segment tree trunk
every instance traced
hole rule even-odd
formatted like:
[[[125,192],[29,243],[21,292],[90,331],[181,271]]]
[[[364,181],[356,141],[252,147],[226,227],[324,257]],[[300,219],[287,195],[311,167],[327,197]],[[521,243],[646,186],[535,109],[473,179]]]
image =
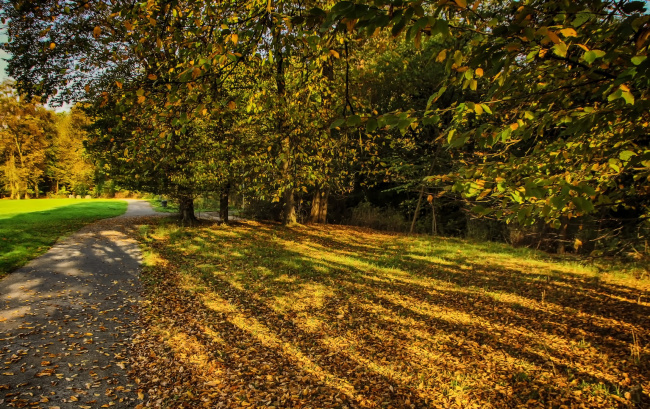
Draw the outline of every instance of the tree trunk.
[[[436,216],[435,205],[435,201],[434,199],[431,203],[432,213],[432,234],[433,236],[437,236],[437,225]]]
[[[320,212],[321,200],[321,189],[317,189],[313,196],[310,214],[308,221],[310,223],[317,223],[318,221],[318,216]]]
[[[284,218],[283,222],[285,225],[289,225],[297,223],[296,213],[295,209],[295,205],[294,188],[292,187],[285,190],[284,196]]]
[[[228,223],[229,219],[228,209],[229,201],[229,196],[231,185],[229,181],[221,190],[220,197],[220,206],[219,210],[220,214],[220,218],[223,223]]]
[[[557,253],[560,254],[565,254],[565,248],[568,235],[567,234],[568,222],[564,221],[560,229],[557,247]]]
[[[197,220],[194,211],[194,201],[193,197],[189,196],[180,196],[179,199],[179,214],[183,225],[191,225],[195,224]]]
[[[416,207],[416,208],[412,221],[409,232],[409,234],[413,234],[416,221],[420,211],[423,197],[425,188],[425,184],[422,184],[419,195],[418,201]]]
[[[422,201],[424,194],[426,184],[423,181],[420,191],[415,213],[414,214],[412,222],[410,227],[409,234],[413,234],[416,221],[419,215],[420,209],[421,209]],[[430,176],[434,169],[438,152],[440,145],[437,145],[433,155],[432,161],[429,169],[425,177]]]
[[[309,223],[318,223],[325,224],[327,217],[327,208],[328,204],[329,188],[319,188],[314,194],[312,204],[309,220]]]

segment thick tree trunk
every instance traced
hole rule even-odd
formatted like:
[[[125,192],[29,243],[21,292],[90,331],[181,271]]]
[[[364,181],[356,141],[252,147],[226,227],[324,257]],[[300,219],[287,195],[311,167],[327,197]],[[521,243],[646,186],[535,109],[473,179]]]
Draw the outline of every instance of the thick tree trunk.
[[[195,224],[197,220],[194,211],[194,199],[190,196],[180,196],[179,199],[179,213],[181,221],[183,225],[191,225]]]
[[[292,187],[286,190],[284,194],[284,218],[283,222],[285,225],[289,225],[297,223],[297,220],[295,208],[295,201],[294,188]]]
[[[320,211],[321,189],[317,189],[313,196],[310,214],[308,221],[310,223],[317,223],[318,217]]]
[[[223,223],[227,223],[229,220],[228,208],[229,204],[229,196],[231,185],[229,181],[222,189],[220,195],[220,206],[219,210],[220,214],[220,218]]]
[[[329,188],[319,189],[314,193],[312,204],[309,220],[310,223],[318,223],[325,224],[327,219],[327,208],[328,204]]]

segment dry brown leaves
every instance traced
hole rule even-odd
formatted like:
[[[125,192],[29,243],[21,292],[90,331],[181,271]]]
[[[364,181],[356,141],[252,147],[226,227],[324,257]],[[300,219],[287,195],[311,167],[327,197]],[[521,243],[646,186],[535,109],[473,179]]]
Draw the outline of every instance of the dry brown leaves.
[[[624,285],[549,261],[534,261],[479,245],[450,240],[405,237],[339,226],[286,228],[247,222],[231,227],[209,226],[183,230],[168,226],[150,230],[142,239],[151,256],[143,278],[147,287],[140,332],[135,338],[129,363],[142,399],[140,407],[215,408],[271,407],[290,408],[565,407],[648,407],[650,384],[650,306],[638,300],[639,291],[647,291],[646,283]]]

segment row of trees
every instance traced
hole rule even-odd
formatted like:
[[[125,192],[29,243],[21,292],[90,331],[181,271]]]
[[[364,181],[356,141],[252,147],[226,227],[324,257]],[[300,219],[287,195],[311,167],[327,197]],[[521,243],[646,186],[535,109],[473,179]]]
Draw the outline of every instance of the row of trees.
[[[37,99],[32,99],[19,95],[10,83],[3,83],[0,93],[0,181],[4,186],[5,193],[12,199],[37,197],[44,192],[58,193],[69,192],[84,194],[95,184],[95,168],[85,154],[83,144],[85,137],[85,128],[89,122],[85,114],[78,109],[73,109],[67,113],[56,114],[42,105]]]
[[[595,248],[607,236],[616,248],[620,244],[615,237],[625,238],[629,249],[644,241],[647,229],[650,152],[647,148],[650,22],[644,2],[591,0],[578,2],[560,1],[351,1],[329,2],[254,1],[216,3],[195,0],[125,1],[87,0],[2,1],[10,39],[4,48],[12,54],[8,69],[23,92],[60,102],[85,101],[95,121],[89,147],[113,176],[138,188],[177,196],[186,222],[193,220],[192,199],[202,191],[221,191],[224,205],[235,187],[262,201],[274,202],[284,222],[292,223],[302,202],[311,203],[310,221],[325,222],[331,198],[372,188],[393,192],[397,202],[409,202],[413,221],[424,212],[439,210],[431,219],[434,231],[470,213],[499,225],[516,225],[540,238],[552,237],[545,246]]]

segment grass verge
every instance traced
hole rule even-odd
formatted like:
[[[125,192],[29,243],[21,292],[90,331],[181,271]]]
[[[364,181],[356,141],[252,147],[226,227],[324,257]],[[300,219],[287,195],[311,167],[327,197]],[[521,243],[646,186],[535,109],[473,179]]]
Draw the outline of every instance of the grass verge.
[[[61,237],[74,232],[86,224],[105,218],[117,216],[125,212],[127,206],[127,202],[116,200],[87,200],[63,199],[34,199],[30,200],[11,201],[7,200],[0,201],[0,277],[22,266],[32,259],[44,253]]]
[[[320,407],[394,408],[453,407],[463,408],[542,407],[650,407],[650,305],[647,298],[649,281],[614,272],[598,272],[589,266],[553,261],[542,254],[497,244],[470,243],[460,240],[402,236],[343,226],[285,227],[248,222],[230,226],[182,228],[164,221],[140,230],[147,263],[143,276],[148,291],[142,331],[135,339],[132,365],[140,390],[152,392],[145,405],[180,408],[209,407]]]

